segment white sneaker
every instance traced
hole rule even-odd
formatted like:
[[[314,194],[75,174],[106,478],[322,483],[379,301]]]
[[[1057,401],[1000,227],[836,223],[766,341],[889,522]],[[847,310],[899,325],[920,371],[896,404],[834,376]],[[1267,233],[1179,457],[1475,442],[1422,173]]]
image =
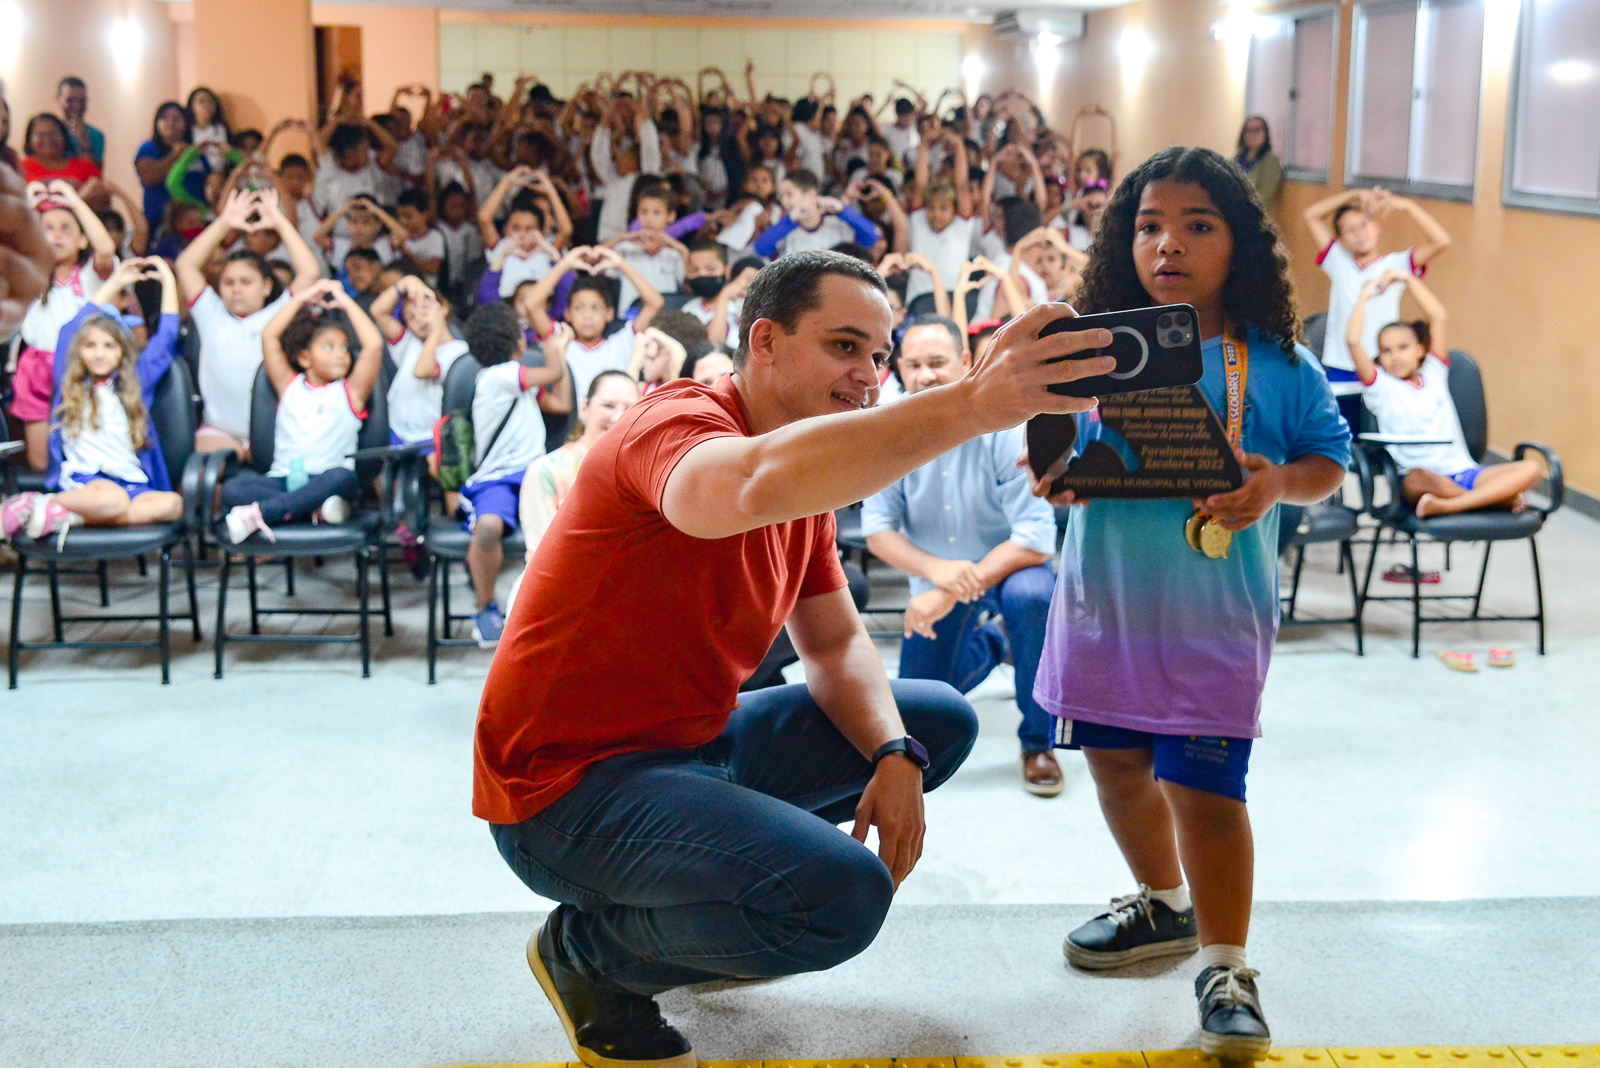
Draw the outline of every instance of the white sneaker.
[[[275,541],[275,536],[262,517],[258,503],[254,502],[248,504],[236,506],[229,511],[224,520],[230,543],[239,544],[258,531],[269,541]]]
[[[343,498],[336,494],[327,498],[322,504],[319,510],[322,522],[326,524],[342,524],[348,521],[351,511],[349,503]]]

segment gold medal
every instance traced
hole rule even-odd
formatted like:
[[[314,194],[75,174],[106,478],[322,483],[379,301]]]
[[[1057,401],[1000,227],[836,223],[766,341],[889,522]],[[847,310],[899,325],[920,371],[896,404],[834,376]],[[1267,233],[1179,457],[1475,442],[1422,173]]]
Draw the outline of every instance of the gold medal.
[[[1185,538],[1191,548],[1198,552],[1203,551],[1200,538],[1202,528],[1210,518],[1202,512],[1196,511],[1187,521],[1185,527]]]
[[[1212,559],[1226,558],[1234,534],[1214,519],[1208,517],[1201,527],[1199,534],[1199,548],[1206,556]]]

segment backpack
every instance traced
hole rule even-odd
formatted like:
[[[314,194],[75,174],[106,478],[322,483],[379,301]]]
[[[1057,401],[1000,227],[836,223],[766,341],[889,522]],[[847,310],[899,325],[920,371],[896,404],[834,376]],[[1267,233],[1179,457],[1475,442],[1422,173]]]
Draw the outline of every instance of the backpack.
[[[433,438],[437,463],[437,481],[444,491],[457,492],[476,470],[474,429],[470,410],[452,410],[438,420],[433,427]],[[483,450],[486,458],[490,453],[517,406],[514,402],[508,409]]]

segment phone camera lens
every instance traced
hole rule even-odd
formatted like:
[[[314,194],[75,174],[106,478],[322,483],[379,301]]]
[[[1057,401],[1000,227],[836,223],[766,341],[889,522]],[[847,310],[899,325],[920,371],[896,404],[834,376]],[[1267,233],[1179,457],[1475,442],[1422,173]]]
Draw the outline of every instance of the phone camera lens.
[[[1173,330],[1168,334],[1169,343],[1175,346],[1183,343],[1185,339],[1183,331]]]
[[[1165,313],[1158,317],[1157,324],[1157,329],[1165,329],[1172,324],[1173,317],[1171,313]]]

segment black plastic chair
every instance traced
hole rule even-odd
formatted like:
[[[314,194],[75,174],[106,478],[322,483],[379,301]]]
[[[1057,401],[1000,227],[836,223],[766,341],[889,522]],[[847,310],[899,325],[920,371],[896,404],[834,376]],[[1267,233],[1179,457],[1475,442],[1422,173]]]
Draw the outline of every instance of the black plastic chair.
[[[1307,317],[1303,321],[1303,330],[1306,346],[1320,362],[1326,337],[1327,317],[1327,312],[1319,312]]]
[[[428,684],[435,684],[437,652],[440,647],[460,647],[477,645],[472,637],[453,637],[454,626],[474,619],[474,613],[455,613],[451,605],[451,564],[459,563],[467,576],[469,593],[471,589],[470,573],[465,566],[472,537],[454,515],[447,514],[428,521],[422,540],[428,555],[428,601],[427,658]],[[463,354],[452,363],[445,377],[441,407],[444,412],[471,411],[480,364],[471,354]],[[503,537],[502,545],[507,557],[520,556],[527,550],[521,527]],[[475,436],[491,434],[494,429],[474,427]]]
[[[232,450],[209,453],[202,480],[202,500],[212,502],[209,527],[222,551],[218,590],[214,678],[223,678],[224,649],[228,642],[311,643],[351,643],[360,645],[363,678],[370,676],[369,593],[368,567],[376,555],[380,573],[381,609],[387,636],[393,633],[387,562],[382,546],[384,536],[393,529],[401,473],[416,449],[390,445],[385,392],[376,385],[367,403],[367,415],[358,434],[358,450],[354,453],[360,498],[352,503],[352,515],[345,524],[274,524],[272,542],[256,532],[239,544],[230,544],[216,492],[228,472],[237,468],[238,457]],[[294,559],[347,556],[355,562],[358,604],[355,608],[294,607],[262,608],[259,603],[257,560],[263,557],[285,560],[287,595],[292,597]],[[278,397],[264,365],[258,370],[251,399],[251,467],[266,475],[273,463]],[[358,622],[357,634],[262,634],[260,617],[273,615],[338,617],[355,616]],[[230,576],[237,556],[242,557],[246,572],[250,614],[249,634],[229,634],[225,623]],[[379,492],[373,493],[374,480],[381,480]]]
[[[1361,449],[1353,451],[1352,466],[1358,477],[1361,497],[1359,506],[1348,505],[1340,495],[1307,507],[1283,506],[1280,521],[1279,552],[1295,551],[1290,590],[1281,600],[1283,605],[1282,626],[1305,625],[1349,624],[1353,626],[1357,656],[1364,656],[1363,599],[1357,576],[1353,546],[1361,529],[1360,517],[1368,512],[1373,495],[1373,471],[1369,460]],[[1351,615],[1337,618],[1296,618],[1296,611],[1307,546],[1317,544],[1337,544],[1339,548],[1339,569],[1347,576],[1352,602]]]
[[[203,457],[192,452],[198,417],[187,363],[176,359],[156,387],[149,417],[162,449],[171,481],[184,497],[184,513],[174,522],[116,527],[73,527],[63,541],[55,535],[13,538],[12,547],[17,554],[8,655],[8,685],[17,688],[21,651],[54,648],[94,650],[155,647],[160,653],[162,684],[170,683],[170,626],[169,595],[172,549],[181,547],[189,604],[188,617],[196,643],[202,640],[197,604],[192,534],[199,521]],[[95,564],[100,572],[102,605],[110,604],[105,585],[106,565],[109,561],[140,559],[152,554],[158,557],[158,607],[155,614],[63,615],[59,576],[64,564]],[[30,561],[41,564],[50,584],[53,641],[24,643],[19,633],[26,575],[35,570]],[[147,639],[68,641],[65,637],[65,623],[156,622],[158,637]]]
[[[1368,593],[1380,539],[1375,537],[1362,583],[1362,601],[1410,601],[1412,608],[1412,657],[1419,656],[1422,624],[1446,622],[1535,622],[1539,655],[1544,655],[1546,629],[1541,570],[1535,537],[1548,519],[1564,502],[1564,482],[1561,463],[1554,450],[1540,443],[1524,442],[1516,445],[1512,459],[1521,460],[1534,451],[1542,456],[1548,469],[1549,503],[1544,508],[1531,505],[1519,514],[1507,511],[1475,511],[1420,519],[1404,498],[1401,472],[1386,447],[1365,443],[1366,450],[1389,487],[1389,502],[1372,510],[1382,529],[1390,529],[1408,541],[1410,549],[1410,594],[1375,596]],[[1530,549],[1535,610],[1532,615],[1481,615],[1480,607],[1492,549],[1495,542],[1526,540]],[[1484,542],[1484,554],[1474,594],[1421,594],[1418,543],[1424,539],[1444,544],[1447,549],[1456,542]],[[1487,409],[1480,370],[1475,360],[1463,350],[1450,350],[1449,389],[1459,416],[1468,451],[1476,463],[1483,463],[1487,453]],[[1422,614],[1424,601],[1471,601],[1469,616]]]

